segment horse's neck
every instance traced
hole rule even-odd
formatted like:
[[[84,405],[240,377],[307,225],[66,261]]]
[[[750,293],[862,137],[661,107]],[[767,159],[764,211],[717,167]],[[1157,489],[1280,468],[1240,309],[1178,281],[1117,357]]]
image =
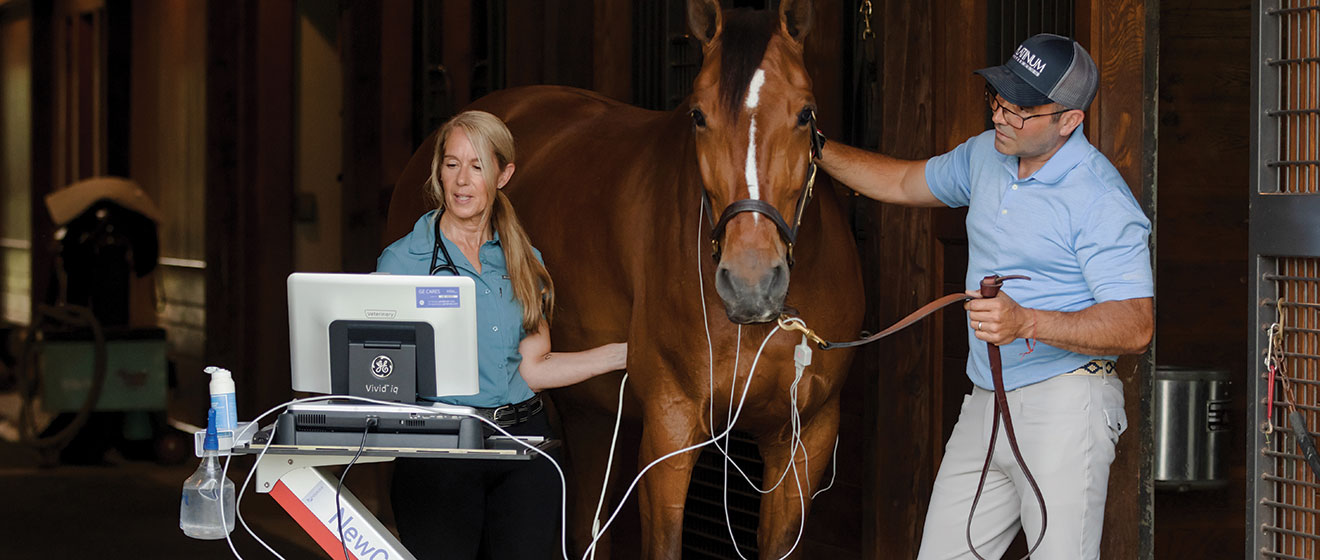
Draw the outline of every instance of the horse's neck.
[[[680,231],[685,233],[679,237],[685,242],[683,254],[688,255],[687,247],[698,247],[695,237],[708,237],[710,229],[715,219],[707,203],[707,197],[699,167],[693,135],[690,126],[681,138],[679,157],[681,164],[677,173],[677,186],[674,201],[675,211],[679,220]],[[683,120],[688,120],[687,116],[683,115]]]

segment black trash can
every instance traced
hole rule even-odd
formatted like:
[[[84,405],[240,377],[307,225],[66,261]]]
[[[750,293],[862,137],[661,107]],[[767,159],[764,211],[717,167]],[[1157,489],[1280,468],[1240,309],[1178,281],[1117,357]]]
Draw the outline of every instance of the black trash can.
[[[1224,446],[1229,445],[1228,420],[1230,401],[1228,394],[1230,379],[1228,371],[1170,366],[1158,366],[1155,372],[1153,395],[1154,401],[1154,437],[1155,441],[1154,476],[1156,488],[1176,491],[1222,487],[1229,482],[1223,467]]]

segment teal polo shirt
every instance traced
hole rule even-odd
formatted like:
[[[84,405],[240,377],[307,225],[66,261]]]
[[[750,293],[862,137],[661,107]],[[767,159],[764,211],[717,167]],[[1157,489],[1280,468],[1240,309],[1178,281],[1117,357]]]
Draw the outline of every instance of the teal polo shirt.
[[[515,299],[503,249],[497,231],[493,238],[482,245],[478,254],[483,269],[478,273],[459,247],[442,235],[442,240],[460,274],[474,280],[476,291],[476,303],[479,391],[476,395],[442,397],[434,400],[451,404],[488,408],[525,401],[535,395],[519,373],[522,357],[517,348],[525,334],[522,328],[522,305]],[[434,210],[420,217],[410,233],[388,246],[378,258],[377,271],[406,275],[427,275],[435,242],[433,220],[437,214]],[[541,253],[533,248],[536,259],[541,260]],[[444,254],[440,253],[438,259],[442,265]]]
[[[969,245],[969,261],[965,281],[966,289],[977,289],[983,276],[1026,274],[1032,280],[1006,282],[1002,291],[1027,308],[1073,312],[1100,302],[1153,297],[1153,280],[1148,243],[1150,223],[1118,171],[1086,138],[1080,125],[1065,143],[1038,171],[1023,180],[1017,177],[1019,157],[1004,155],[995,149],[993,129],[972,138],[951,151],[928,160],[924,173],[932,194],[948,207],[969,207],[966,222]],[[1117,356],[1087,356],[1039,343],[1029,355],[1021,338],[1001,349],[1007,391],[1071,371],[1094,358],[1113,359]],[[986,345],[968,328],[970,351],[967,374],[978,387],[993,389]]]

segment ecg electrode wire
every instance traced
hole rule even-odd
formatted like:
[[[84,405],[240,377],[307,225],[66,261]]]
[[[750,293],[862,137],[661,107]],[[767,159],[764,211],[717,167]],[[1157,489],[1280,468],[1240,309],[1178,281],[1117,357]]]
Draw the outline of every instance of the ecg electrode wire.
[[[698,243],[697,262],[700,300],[708,348],[708,364],[710,393],[714,395],[713,364],[713,346],[704,294],[704,279],[700,243]],[[788,471],[786,469],[774,486],[764,491],[757,487],[746,473],[729,454],[729,442],[722,446],[719,441],[715,441],[715,446],[721,453],[727,463],[732,462],[734,467],[748,484],[759,493],[766,494],[774,490],[784,479]],[[733,368],[733,381],[728,408],[731,416],[726,419],[726,428],[731,428],[734,411],[733,397],[737,392],[737,374],[740,361],[741,337],[742,326],[740,323],[737,327],[737,341],[735,345],[735,358]],[[710,433],[715,434],[713,399],[708,399],[709,411],[708,416]],[[796,398],[796,388],[801,371],[791,389],[793,415],[797,415]],[[704,216],[705,204],[699,207],[698,230]],[[793,441],[800,441],[800,431],[795,429],[793,433]],[[749,371],[748,384],[755,367],[753,364],[753,370]],[[800,427],[800,420],[792,425]],[[796,445],[792,454],[796,456]],[[801,322],[799,318],[790,319]],[[727,493],[727,481],[724,489]],[[729,529],[732,537],[732,529],[730,525]],[[726,523],[728,516],[726,506]],[[774,333],[773,330],[766,339]],[[763,340],[762,348],[766,345]]]
[[[837,473],[837,454],[840,438],[837,434],[833,450],[831,464],[832,468],[830,483],[813,493],[812,498],[813,500],[820,494],[831,488],[835,480]]]
[[[592,528],[593,546],[590,557],[594,560],[595,555],[594,542],[601,533],[599,517],[605,501],[612,464],[621,423],[625,392],[628,375],[625,371],[620,384],[616,419],[605,470],[601,486],[601,493],[592,521]]]
[[[739,415],[762,351],[769,340],[779,329],[778,324],[764,339],[755,357],[744,386],[743,399],[735,410],[733,406],[733,396],[737,391],[737,374],[740,355],[742,326],[738,325],[735,358],[729,408],[731,415],[727,420],[725,433],[711,439],[724,457],[722,493],[726,526],[736,553],[742,558],[733,530],[727,503],[728,484],[727,467],[731,462],[748,485],[761,494],[767,494],[778,488],[792,467],[797,481],[796,456],[798,446],[802,448],[809,473],[809,455],[801,439],[800,415],[797,407],[796,390],[805,366],[795,363],[795,379],[790,390],[790,401],[791,405],[790,424],[793,428],[790,444],[791,450],[787,466],[777,482],[767,490],[762,491],[750,478],[730,455],[728,450],[730,441],[726,439],[725,447],[721,447],[718,440],[728,437]],[[710,394],[714,394],[714,369],[713,346],[705,300],[702,251],[698,233],[697,274],[699,282],[699,294],[708,349]],[[798,481],[801,510],[798,537],[799,541],[805,522],[805,503],[802,499],[801,485]],[[714,422],[713,399],[708,399],[710,432],[715,433]],[[704,217],[705,204],[700,204],[698,218],[698,232]],[[796,539],[794,544],[784,556],[791,554],[798,544]],[[809,357],[810,350],[807,346],[805,351]],[[823,489],[813,494],[813,498],[820,493]],[[803,321],[799,318],[794,318],[798,323]],[[830,486],[834,483],[832,474]],[[838,440],[836,435],[836,454]],[[836,474],[838,465],[834,465]]]
[[[728,435],[728,429],[726,431],[705,441],[670,452],[654,460],[641,469],[627,489],[616,508],[601,529],[602,534],[609,527],[625,505],[629,496],[646,472],[655,466],[670,458],[708,445]],[[751,384],[747,384],[739,401],[738,412],[740,413]],[[594,548],[598,539],[594,538],[588,549],[588,554],[584,554],[582,558],[586,559],[588,555]],[[780,330],[777,324],[770,334],[772,335]],[[756,358],[758,360],[765,345],[758,350]],[[734,414],[733,423],[737,421],[738,414]],[[752,370],[754,371],[756,363],[754,359]],[[766,342],[771,338],[767,335]]]

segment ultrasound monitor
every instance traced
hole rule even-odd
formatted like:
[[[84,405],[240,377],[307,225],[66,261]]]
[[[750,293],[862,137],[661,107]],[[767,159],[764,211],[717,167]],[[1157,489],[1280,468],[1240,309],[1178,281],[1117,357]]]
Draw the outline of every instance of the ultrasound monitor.
[[[430,276],[332,273],[293,273],[287,278],[291,353],[292,390],[313,393],[360,396],[397,402],[414,402],[418,399],[473,394],[478,392],[475,284],[472,279],[459,276]]]

